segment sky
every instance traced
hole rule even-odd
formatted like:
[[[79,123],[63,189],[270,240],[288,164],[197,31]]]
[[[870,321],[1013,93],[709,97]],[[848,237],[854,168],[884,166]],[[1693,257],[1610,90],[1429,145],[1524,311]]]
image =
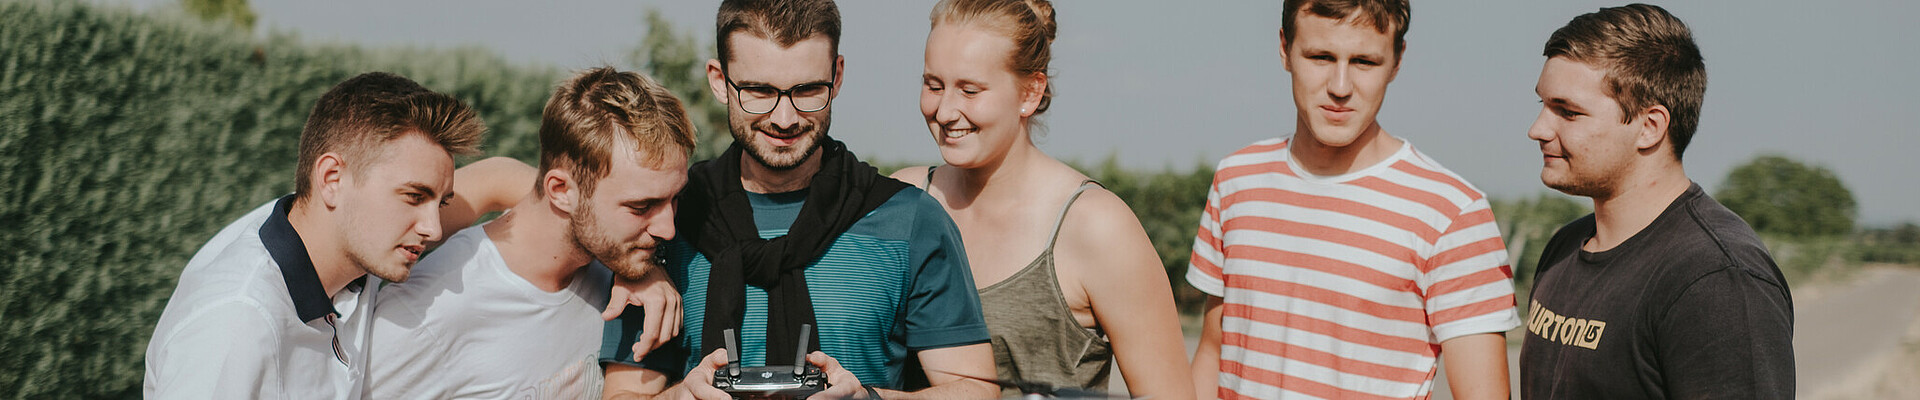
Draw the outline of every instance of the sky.
[[[1920,220],[1920,157],[1920,132],[1897,120],[1920,109],[1919,47],[1920,33],[1907,20],[1920,13],[1920,2],[1897,0],[1698,0],[1660,4],[1690,25],[1706,59],[1709,82],[1699,130],[1684,156],[1688,175],[1711,192],[1735,166],[1764,154],[1778,154],[1834,171],[1857,199],[1861,224],[1877,226]],[[1091,163],[1114,157],[1124,166],[1141,170],[1192,169],[1258,140],[1292,134],[1295,113],[1278,50],[1279,0],[1153,1],[1062,0],[1055,3],[1059,28],[1051,67],[1056,94],[1037,143],[1054,157]],[[1496,199],[1551,192],[1538,181],[1538,146],[1525,135],[1540,107],[1532,90],[1544,59],[1540,54],[1546,36],[1575,16],[1624,2],[1490,0],[1470,2],[1415,2],[1405,58],[1378,120],[1388,133],[1404,138]],[[475,46],[493,49],[516,63],[578,69],[620,61],[640,41],[646,9],[658,9],[679,29],[710,45],[717,0],[572,0],[551,2],[382,0],[297,1],[253,0],[260,31],[293,32],[305,40],[383,46]],[[871,161],[938,162],[938,153],[918,111],[919,77],[932,0],[852,0],[841,2],[846,73],[831,134]],[[171,0],[95,0],[151,8],[171,7]]]

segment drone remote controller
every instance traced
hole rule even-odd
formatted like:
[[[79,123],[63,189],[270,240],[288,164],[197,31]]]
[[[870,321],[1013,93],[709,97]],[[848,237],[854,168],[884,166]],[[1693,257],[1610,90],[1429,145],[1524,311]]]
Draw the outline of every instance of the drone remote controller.
[[[805,398],[828,387],[824,373],[818,368],[806,362],[812,329],[812,324],[802,325],[794,363],[788,366],[740,367],[737,332],[733,329],[724,330],[728,359],[726,368],[715,371],[713,386],[738,398],[749,397],[753,398],[778,397]]]

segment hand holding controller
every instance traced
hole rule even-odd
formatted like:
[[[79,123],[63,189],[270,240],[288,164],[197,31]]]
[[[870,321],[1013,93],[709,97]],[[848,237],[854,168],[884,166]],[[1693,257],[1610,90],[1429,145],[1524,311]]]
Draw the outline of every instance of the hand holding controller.
[[[724,391],[736,398],[805,398],[828,388],[826,376],[821,369],[806,361],[812,329],[812,325],[803,325],[795,362],[789,366],[741,367],[739,360],[737,331],[730,329],[724,330],[728,359],[727,367],[714,371],[713,387]]]

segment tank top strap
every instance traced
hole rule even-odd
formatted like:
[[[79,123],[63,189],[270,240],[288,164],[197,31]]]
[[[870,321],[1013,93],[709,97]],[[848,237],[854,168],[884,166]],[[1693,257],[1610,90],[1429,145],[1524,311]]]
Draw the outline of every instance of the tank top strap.
[[[927,168],[926,175],[926,179],[922,187],[930,192],[931,188],[932,180],[934,176],[935,169],[937,169],[939,165],[932,165]]]
[[[1046,250],[1047,253],[1051,253],[1053,248],[1056,243],[1061,228],[1064,224],[1064,220],[1071,207],[1086,190],[1096,187],[1103,187],[1105,186],[1092,179],[1086,179],[1082,183],[1062,206],[1058,216],[1049,237],[1049,243]]]

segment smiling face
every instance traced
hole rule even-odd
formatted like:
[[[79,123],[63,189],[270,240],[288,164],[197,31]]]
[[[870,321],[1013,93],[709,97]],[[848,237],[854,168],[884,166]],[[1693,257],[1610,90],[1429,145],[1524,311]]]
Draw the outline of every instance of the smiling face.
[[[931,32],[927,40],[920,109],[945,163],[961,168],[968,168],[997,162],[1005,157],[1013,145],[1030,139],[1024,119],[1038,106],[1040,97],[1031,80],[1025,82],[1010,69],[1007,60],[1014,48],[1014,43],[1006,37],[969,24],[938,24]]]
[[[1606,71],[1565,57],[1552,57],[1546,61],[1535,89],[1542,103],[1542,108],[1527,135],[1539,143],[1543,158],[1541,180],[1547,186],[1570,195],[1604,198],[1615,192],[1621,178],[1633,164],[1641,146],[1637,144],[1642,117],[1626,120],[1618,103],[1608,95],[1605,81]]]
[[[1282,41],[1286,69],[1291,73],[1292,93],[1297,110],[1297,137],[1310,138],[1327,147],[1345,147],[1359,142],[1363,136],[1379,130],[1375,119],[1383,103],[1387,87],[1397,73],[1399,62],[1393,35],[1355,21],[1357,14],[1338,20],[1300,11],[1297,17],[1292,42]]]
[[[346,244],[347,257],[351,263],[368,273],[390,282],[403,282],[409,277],[411,267],[425,250],[424,243],[441,239],[439,212],[451,195],[454,161],[445,149],[423,134],[408,133],[381,145],[377,158],[359,171],[343,174],[337,209],[342,220],[339,241]]]
[[[830,122],[831,105],[814,112],[800,112],[789,99],[784,98],[767,114],[754,114],[743,111],[736,86],[786,89],[809,84],[832,84],[829,97],[837,96],[840,80],[841,60],[834,52],[831,40],[823,35],[816,35],[783,48],[775,41],[739,31],[731,37],[730,60],[722,67],[715,62],[709,69],[710,88],[718,99],[726,101],[729,107],[729,129],[736,142],[744,145],[748,154],[759,163],[775,171],[795,168],[812,156],[827,133]]]
[[[687,157],[678,153],[664,155],[660,166],[652,167],[642,165],[630,140],[615,149],[609,173],[595,184],[594,192],[578,201],[578,205],[570,217],[569,232],[576,245],[625,279],[639,279],[648,269],[656,266],[655,259],[659,245],[674,237],[675,196],[687,182]]]

